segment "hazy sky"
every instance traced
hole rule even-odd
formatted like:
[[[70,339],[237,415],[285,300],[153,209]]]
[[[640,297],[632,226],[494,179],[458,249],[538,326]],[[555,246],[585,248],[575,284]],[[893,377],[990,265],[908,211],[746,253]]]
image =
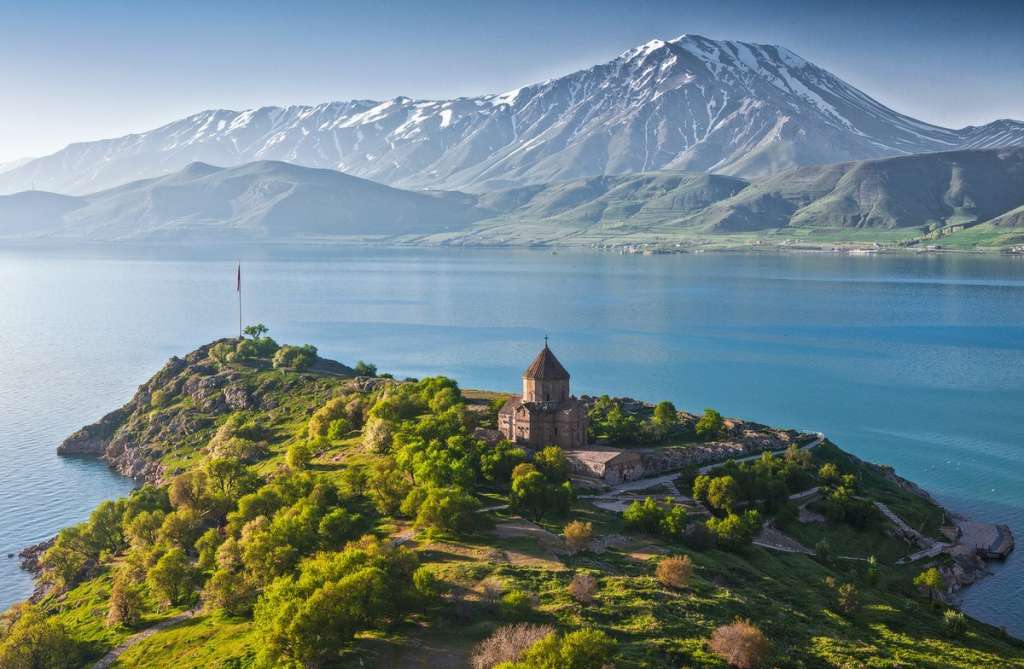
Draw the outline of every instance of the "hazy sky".
[[[498,92],[609,60],[626,49],[656,37],[670,39],[684,33],[785,45],[897,110],[937,124],[958,127],[1006,117],[1024,119],[1024,0],[953,2],[938,1],[830,2],[647,1],[637,0],[418,2],[375,0],[356,2],[60,2],[0,1],[0,161],[49,153],[69,143],[146,130],[199,110],[398,96],[437,98]]]

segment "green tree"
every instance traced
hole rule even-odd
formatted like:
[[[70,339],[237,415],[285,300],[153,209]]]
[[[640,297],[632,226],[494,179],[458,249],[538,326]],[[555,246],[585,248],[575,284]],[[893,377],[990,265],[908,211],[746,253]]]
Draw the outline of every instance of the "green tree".
[[[480,458],[480,466],[482,475],[487,481],[496,482],[509,481],[516,466],[526,461],[526,453],[524,449],[506,440],[502,440],[493,447],[481,453]]]
[[[933,567],[920,572],[913,580],[914,585],[926,590],[932,602],[937,595],[943,588],[945,584],[941,574],[937,568]]]
[[[627,507],[622,515],[626,530],[653,534],[660,531],[666,514],[653,498],[647,497],[642,501],[636,500]]]
[[[313,458],[313,452],[308,442],[302,441],[296,441],[289,446],[286,455],[286,462],[290,469],[297,470],[301,470],[307,468]]]
[[[82,659],[79,646],[71,637],[63,625],[36,608],[27,604],[18,604],[0,616],[0,667],[7,669],[68,669],[81,666]]]
[[[204,532],[194,544],[198,557],[196,567],[202,571],[212,571],[216,566],[216,559],[217,551],[225,539],[218,528],[210,528]]]
[[[244,334],[255,340],[262,338],[269,330],[265,325],[261,323],[247,326],[244,329]]]
[[[476,512],[480,507],[479,501],[466,490],[456,486],[440,487],[427,485],[424,497],[416,512],[416,525],[441,534],[459,534],[471,530],[477,523],[478,516]]]
[[[114,576],[108,604],[106,621],[107,625],[122,625],[128,627],[135,627],[140,621],[145,605],[141,589],[122,571],[117,571]]]
[[[706,521],[707,528],[715,537],[719,544],[726,548],[739,549],[750,544],[761,526],[759,513],[755,510],[748,510],[742,516],[732,513],[721,519],[712,517]]]
[[[724,420],[719,412],[710,408],[706,408],[702,416],[698,421],[695,427],[698,438],[708,441],[718,438],[722,433],[724,429]]]
[[[394,458],[382,458],[371,465],[370,472],[367,483],[370,496],[380,513],[387,516],[393,516],[398,512],[403,501],[410,492],[412,485],[408,477],[397,465]]]
[[[188,550],[192,548],[201,530],[201,520],[196,511],[188,507],[184,507],[166,515],[158,533],[158,542]]]
[[[231,616],[243,616],[251,612],[257,599],[258,591],[254,583],[246,574],[225,569],[217,569],[205,584],[202,593],[203,605],[209,610],[221,610]]]
[[[652,421],[657,431],[658,437],[663,438],[678,427],[679,422],[679,418],[677,410],[673,403],[669,401],[663,401],[656,404],[653,414]]]
[[[161,510],[141,511],[124,524],[125,534],[132,546],[142,549],[148,549],[155,544],[166,514]]]
[[[175,547],[166,552],[147,573],[147,581],[151,591],[166,606],[173,606],[186,603],[193,593],[193,588],[198,575],[195,568],[189,561],[184,551],[180,548]]]
[[[510,499],[514,507],[532,514],[535,520],[540,520],[544,515],[548,501],[548,492],[549,484],[545,478],[540,472],[533,470],[522,475],[513,477],[511,486]]]
[[[271,666],[288,666],[292,664],[309,667],[320,666],[336,660],[338,654],[358,631],[377,628],[385,621],[399,614],[418,600],[411,577],[418,565],[415,554],[403,548],[395,548],[370,536],[356,542],[351,542],[342,552],[322,553],[302,563],[298,575],[278,578],[265,591],[254,610],[254,621],[266,663]]]
[[[568,479],[568,464],[567,459],[562,449],[556,446],[549,446],[542,449],[535,454],[533,460],[533,464],[537,469],[549,482],[556,483],[560,483]]]
[[[841,479],[840,473],[837,466],[833,463],[824,463],[819,469],[818,473],[822,483],[827,486],[833,486],[838,484]]]
[[[709,482],[707,489],[707,500],[710,506],[720,511],[727,512],[731,512],[738,500],[740,492],[739,487],[735,479],[730,475],[716,477]]]

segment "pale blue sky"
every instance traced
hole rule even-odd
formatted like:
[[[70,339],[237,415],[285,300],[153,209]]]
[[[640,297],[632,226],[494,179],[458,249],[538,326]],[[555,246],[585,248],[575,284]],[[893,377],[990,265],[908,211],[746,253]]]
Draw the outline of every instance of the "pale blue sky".
[[[656,37],[669,39],[684,33],[784,45],[833,72],[897,110],[939,124],[958,127],[1006,117],[1024,119],[1024,1],[924,2],[790,2],[587,0],[559,2],[419,2],[378,0],[371,2],[59,2],[0,2],[0,161],[52,152],[69,143],[146,130],[199,110],[365,98],[440,98],[498,92],[608,60],[626,49]]]

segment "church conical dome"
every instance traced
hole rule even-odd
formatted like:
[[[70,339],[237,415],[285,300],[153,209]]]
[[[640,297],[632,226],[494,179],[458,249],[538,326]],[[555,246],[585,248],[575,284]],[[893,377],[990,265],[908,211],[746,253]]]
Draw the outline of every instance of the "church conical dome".
[[[568,372],[558,360],[546,343],[544,347],[523,374],[523,379],[528,379],[541,381],[564,380],[569,380],[570,376]]]

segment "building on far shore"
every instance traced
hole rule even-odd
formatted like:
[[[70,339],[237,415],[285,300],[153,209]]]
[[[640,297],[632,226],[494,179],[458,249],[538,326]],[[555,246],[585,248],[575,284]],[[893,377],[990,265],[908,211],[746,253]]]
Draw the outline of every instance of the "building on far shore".
[[[585,403],[570,394],[570,375],[551,351],[545,339],[545,346],[522,375],[522,395],[510,398],[500,410],[498,416],[498,428],[504,437],[514,443],[536,449],[557,445],[564,450],[584,448],[587,443],[588,419]]]

